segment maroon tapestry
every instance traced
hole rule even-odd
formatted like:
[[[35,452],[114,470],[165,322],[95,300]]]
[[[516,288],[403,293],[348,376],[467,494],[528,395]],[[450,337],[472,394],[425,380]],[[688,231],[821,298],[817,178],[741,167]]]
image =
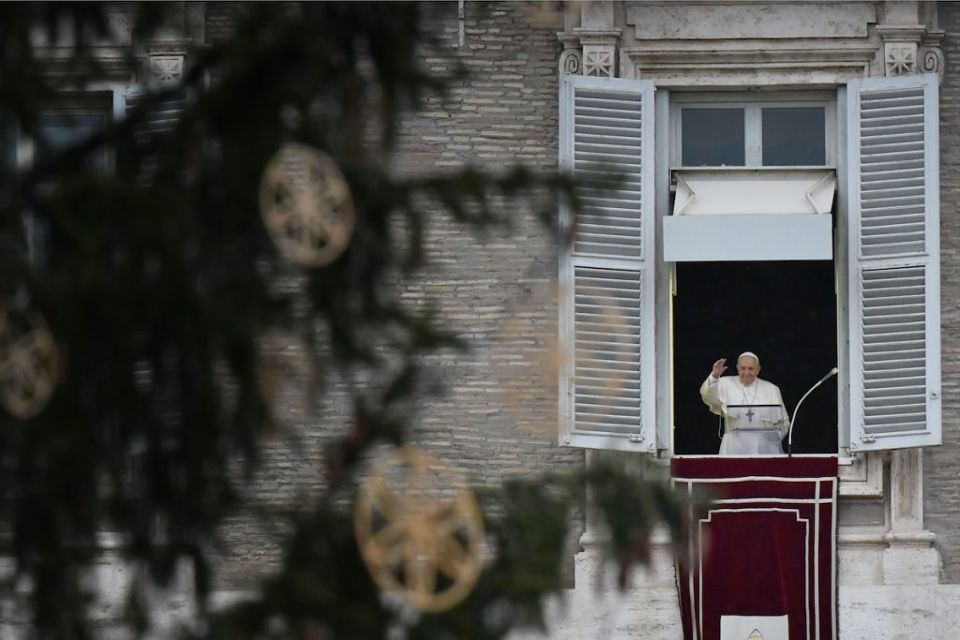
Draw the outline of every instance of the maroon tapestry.
[[[837,456],[707,457],[675,457],[670,465],[674,488],[683,492],[706,491],[715,499],[693,526],[689,552],[693,562],[679,562],[677,578],[685,640],[721,640],[721,620],[731,624],[736,616],[785,616],[790,640],[836,640],[836,520]]]

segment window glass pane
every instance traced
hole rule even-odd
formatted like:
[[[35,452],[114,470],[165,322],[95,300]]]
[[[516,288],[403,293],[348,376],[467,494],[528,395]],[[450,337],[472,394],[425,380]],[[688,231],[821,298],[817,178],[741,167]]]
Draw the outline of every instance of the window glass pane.
[[[764,166],[798,166],[815,165],[820,166],[826,164],[825,144],[825,111],[823,107],[800,107],[780,108],[762,108],[762,153]]]
[[[49,153],[55,153],[63,150],[85,139],[104,127],[106,123],[106,115],[99,113],[63,113],[50,112],[41,115],[39,121],[39,133],[44,143],[38,148],[38,153],[42,154],[41,148]],[[105,156],[101,151],[87,161],[87,165],[96,168],[106,168]]]
[[[743,108],[684,108],[682,112],[682,166],[745,166],[744,112]]]

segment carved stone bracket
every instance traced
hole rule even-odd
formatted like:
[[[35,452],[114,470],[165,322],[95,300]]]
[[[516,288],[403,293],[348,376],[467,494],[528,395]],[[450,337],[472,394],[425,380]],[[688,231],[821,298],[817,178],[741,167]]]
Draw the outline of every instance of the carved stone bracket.
[[[617,46],[621,33],[621,29],[599,30],[578,29],[573,30],[578,36],[583,48],[583,74],[588,76],[617,77]]]
[[[152,55],[149,57],[148,72],[148,80],[153,81],[163,82],[178,81],[182,79],[184,67],[184,55],[165,55]]]
[[[571,31],[558,33],[558,39],[565,45],[559,59],[559,72],[567,74],[579,74],[602,77],[617,77],[617,45],[621,33],[621,29],[603,30],[595,30],[575,28]]]
[[[945,34],[943,30],[930,30],[925,33],[921,41],[918,51],[917,63],[919,71],[925,73],[937,73],[942,81],[945,69],[945,57],[941,46],[941,42]]]
[[[577,75],[581,73],[582,69],[582,55],[579,49],[566,49],[561,54],[559,60],[559,72],[562,74],[570,74]]]
[[[917,43],[893,42],[884,42],[884,67],[886,76],[899,76],[912,74],[916,72],[917,49]]]
[[[945,59],[940,45],[944,32],[940,30],[929,30],[923,25],[877,25],[877,32],[883,40],[883,52],[884,76],[897,76],[928,72],[936,72],[942,77]]]
[[[607,77],[616,77],[616,48],[612,45],[584,45],[583,50],[583,74],[588,76]]]

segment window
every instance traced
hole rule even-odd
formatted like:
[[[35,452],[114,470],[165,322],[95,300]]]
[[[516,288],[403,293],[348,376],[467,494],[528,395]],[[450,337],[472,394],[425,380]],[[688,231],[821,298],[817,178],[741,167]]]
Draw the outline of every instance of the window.
[[[682,151],[680,163],[684,166],[744,166],[746,162],[746,140],[743,108],[688,107],[681,110]]]
[[[675,122],[672,166],[680,167],[819,167],[835,165],[835,124],[833,95],[783,92],[766,96],[762,100],[734,101],[728,96],[713,94],[689,94],[677,97],[672,108]]]
[[[4,126],[0,128],[0,140],[3,166],[10,169],[28,167],[37,162],[42,162],[83,141],[102,129],[111,121],[113,108],[113,92],[93,92],[82,94],[64,94],[38,114],[36,124],[36,137],[28,136],[12,117],[8,117]],[[107,151],[102,148],[82,159],[82,164],[86,168],[104,171],[110,168],[111,158]]]
[[[676,172],[712,174],[715,182],[727,175],[792,175],[815,170],[840,179],[835,212],[835,271],[817,275],[836,302],[836,353],[839,365],[838,446],[840,452],[922,446],[940,443],[938,99],[937,75],[855,80],[833,93],[768,95],[753,103],[728,95],[670,96],[665,90],[655,93],[652,81],[572,76],[561,77],[560,165],[582,178],[601,176],[612,166],[626,178],[613,190],[598,183],[584,187],[585,209],[574,222],[569,212],[561,212],[561,223],[574,226],[574,243],[560,258],[560,337],[572,355],[561,374],[560,443],[592,448],[671,453],[669,426],[675,402],[699,402],[695,391],[681,399],[670,392],[676,364],[671,356],[670,289],[672,264],[663,261],[664,226],[671,213],[669,192]],[[625,374],[620,355],[626,342],[637,356]],[[602,330],[607,316],[625,319],[614,333]],[[733,199],[750,200],[755,194],[734,188]],[[744,243],[730,242],[729,252]]]
[[[52,156],[82,142],[105,128],[110,117],[106,110],[100,110],[68,110],[46,111],[41,113],[38,120],[38,143],[35,148],[35,158],[41,162]],[[106,151],[102,149],[84,159],[84,167],[102,171],[107,169],[108,160]]]
[[[761,109],[761,130],[762,166],[801,166],[826,164],[826,136],[825,107],[766,107]]]
[[[779,91],[746,95],[729,93],[678,93],[670,96],[670,127],[663,135],[671,163],[672,216],[664,221],[663,240],[666,261],[734,261],[730,245],[742,245],[751,251],[738,257],[742,260],[830,260],[833,254],[832,221],[826,214],[832,213],[837,179],[835,166],[837,153],[836,97],[828,93]],[[716,219],[706,219],[702,216],[724,216]]]
[[[0,190],[4,191],[12,186],[13,177],[18,171],[49,159],[90,137],[108,124],[112,116],[113,102],[113,92],[95,92],[82,94],[64,94],[37,115],[36,136],[29,136],[12,117],[7,117],[0,128],[0,160],[4,177],[0,185]],[[44,221],[34,213],[28,211],[24,216],[28,250],[32,260],[42,263],[47,259],[48,228]],[[113,157],[102,147],[80,160],[81,168],[98,171],[106,171],[110,169]]]

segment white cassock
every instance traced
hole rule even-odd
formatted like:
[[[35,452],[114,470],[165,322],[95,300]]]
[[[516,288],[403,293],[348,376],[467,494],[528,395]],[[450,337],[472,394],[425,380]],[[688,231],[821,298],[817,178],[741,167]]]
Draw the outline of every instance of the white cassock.
[[[789,416],[784,405],[780,389],[774,384],[758,378],[747,387],[742,384],[738,376],[727,376],[717,379],[709,375],[700,388],[701,397],[712,413],[724,416],[724,433],[719,451],[720,455],[766,455],[783,453],[781,441],[789,431]],[[780,409],[749,410],[737,409],[726,410],[731,405],[779,405]]]

